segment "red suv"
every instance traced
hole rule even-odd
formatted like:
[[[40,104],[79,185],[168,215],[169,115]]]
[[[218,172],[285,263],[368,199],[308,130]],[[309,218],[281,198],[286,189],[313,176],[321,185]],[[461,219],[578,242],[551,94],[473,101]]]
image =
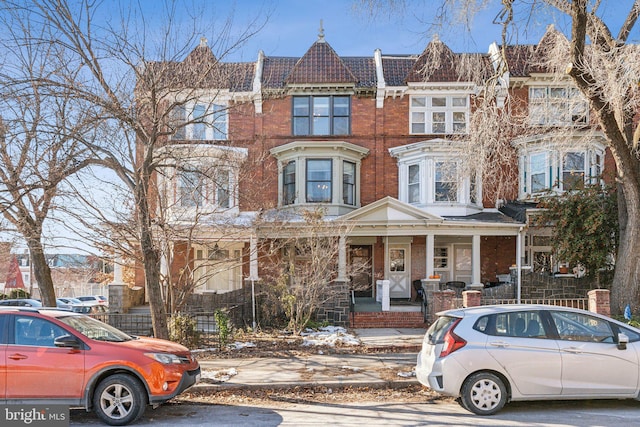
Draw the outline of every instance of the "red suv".
[[[186,347],[169,341],[151,338],[132,337],[117,329],[83,314],[53,309],[18,307],[0,307],[0,403],[61,404],[93,410],[100,419],[110,425],[125,425],[135,421],[143,415],[147,404],[157,405],[167,401],[196,383],[200,377],[200,365]]]

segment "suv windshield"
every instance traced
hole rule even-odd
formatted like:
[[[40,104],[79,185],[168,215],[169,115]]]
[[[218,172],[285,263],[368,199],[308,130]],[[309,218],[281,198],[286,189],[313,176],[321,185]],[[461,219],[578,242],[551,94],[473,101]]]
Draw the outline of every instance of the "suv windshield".
[[[91,339],[103,341],[118,342],[130,341],[134,338],[115,328],[109,325],[87,316],[66,316],[57,318],[64,323],[73,328],[82,334]]]

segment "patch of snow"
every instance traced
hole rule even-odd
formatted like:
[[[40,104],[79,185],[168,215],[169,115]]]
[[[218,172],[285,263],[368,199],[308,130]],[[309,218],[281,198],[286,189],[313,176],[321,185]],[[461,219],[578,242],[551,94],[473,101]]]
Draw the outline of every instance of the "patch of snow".
[[[201,370],[201,379],[207,379],[219,382],[224,382],[229,381],[232,377],[237,375],[238,373],[236,369],[232,368],[224,370],[211,370],[206,368]]]
[[[357,372],[361,370],[361,368],[357,367],[353,367],[346,365],[345,365],[341,367],[341,369],[348,370],[350,370],[354,372]]]
[[[396,374],[400,377],[406,378],[415,377],[416,375],[415,371],[410,371],[412,372],[399,372]]]
[[[244,348],[256,347],[256,344],[255,344],[251,342],[236,342],[234,343],[229,345],[228,347],[233,350],[238,350]]]
[[[351,334],[347,333],[345,328],[332,326],[328,326],[319,329],[318,331],[308,330],[302,333],[303,339],[303,346],[320,346],[324,345],[333,347],[337,344],[357,346],[357,345],[361,345],[361,341]]]

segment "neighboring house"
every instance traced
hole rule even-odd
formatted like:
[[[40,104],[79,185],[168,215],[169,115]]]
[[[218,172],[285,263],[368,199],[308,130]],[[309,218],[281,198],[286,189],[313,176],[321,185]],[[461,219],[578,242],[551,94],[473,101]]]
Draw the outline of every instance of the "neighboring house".
[[[511,73],[503,76],[505,88],[528,105],[530,121],[542,131],[509,140],[517,168],[509,168],[513,185],[496,198],[494,189],[483,188],[483,172],[461,162],[460,140],[469,134],[475,98],[496,64],[494,45],[488,54],[455,54],[440,40],[432,40],[420,55],[386,55],[377,49],[372,56],[341,57],[321,35],[301,57],[271,57],[260,53],[256,63],[218,63],[205,39],[182,63],[169,63],[175,74],[203,72],[196,89],[187,87],[192,78],[177,79],[173,111],[167,128],[175,130],[163,148],[168,160],[159,182],[167,224],[192,231],[193,241],[174,236],[172,256],[162,266],[177,280],[198,282],[194,292],[225,292],[241,288],[245,279],[259,280],[263,266],[257,250],[261,240],[278,237],[275,225],[270,234],[263,213],[275,209],[292,215],[304,208],[324,207],[328,219],[340,218],[352,224],[348,237],[342,240],[336,282],[347,282],[348,263],[370,266],[358,279],[367,286],[358,295],[376,297],[376,278],[389,279],[391,298],[410,298],[416,294],[411,282],[439,274],[441,282],[454,281],[475,284],[497,281],[498,276],[509,274],[511,266],[533,266],[549,248],[527,233],[526,207],[535,207],[536,197],[551,191],[559,193],[573,189],[578,180],[596,183],[605,165],[605,146],[601,135],[595,134],[590,142],[568,151],[555,142],[550,127],[576,126],[576,132],[586,132],[590,119],[585,103],[569,102],[580,96],[569,84],[552,84],[543,70],[526,67],[537,53],[536,46],[514,46],[507,49]],[[473,62],[479,72],[470,78],[460,71],[462,62]],[[260,165],[248,172],[242,168],[247,159],[261,159]]]

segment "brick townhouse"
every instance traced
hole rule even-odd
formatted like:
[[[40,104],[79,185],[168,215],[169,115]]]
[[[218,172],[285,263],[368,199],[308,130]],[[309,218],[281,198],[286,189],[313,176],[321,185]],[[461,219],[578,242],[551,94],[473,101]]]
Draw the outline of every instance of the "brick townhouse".
[[[327,221],[338,218],[351,224],[347,237],[341,238],[334,285],[346,286],[352,279],[361,285],[356,296],[380,299],[379,279],[386,279],[391,300],[415,298],[414,280],[427,279],[469,286],[511,280],[510,273],[530,269],[558,270],[544,235],[535,235],[527,226],[527,217],[540,193],[568,191],[579,181],[594,182],[608,166],[603,135],[593,132],[586,104],[569,82],[558,82],[542,67],[535,65],[546,44],[558,34],[551,27],[537,45],[509,46],[501,56],[497,45],[490,46],[487,54],[455,54],[438,38],[429,42],[423,52],[412,55],[388,55],[376,49],[371,56],[343,57],[333,49],[322,33],[302,56],[276,57],[259,53],[256,63],[218,63],[205,38],[181,63],[170,64],[177,74],[207,69],[211,76],[200,80],[197,88],[178,86],[173,94],[179,105],[172,113],[165,150],[177,159],[158,180],[169,206],[167,217],[176,225],[197,224],[195,244],[174,243],[175,257],[163,267],[175,273],[187,266],[201,283],[196,293],[227,292],[241,288],[246,280],[260,280],[265,261],[260,255],[260,245],[279,233],[269,234],[265,212],[285,212],[293,218],[300,209],[324,208]],[[508,161],[502,172],[511,186],[495,189],[480,168],[462,164],[461,141],[469,134],[478,94],[505,59],[509,70],[501,75],[500,87],[518,101],[535,129],[504,142]],[[576,142],[568,149],[555,139],[554,129],[575,130]],[[366,272],[348,278],[350,264],[367,265]],[[460,70],[462,61],[474,62],[476,73],[466,76]],[[201,171],[215,170],[215,179],[203,180],[196,178]],[[215,269],[205,266],[210,258],[218,259]],[[504,92],[495,99],[498,104],[504,100]]]

